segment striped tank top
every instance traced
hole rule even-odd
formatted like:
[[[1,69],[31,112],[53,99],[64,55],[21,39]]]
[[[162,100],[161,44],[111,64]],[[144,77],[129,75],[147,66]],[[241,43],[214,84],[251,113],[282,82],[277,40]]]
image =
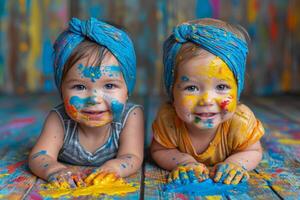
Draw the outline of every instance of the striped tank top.
[[[61,120],[64,128],[64,140],[63,145],[60,151],[59,150],[58,160],[68,163],[76,165],[91,166],[99,166],[103,164],[107,161],[116,157],[119,145],[119,141],[120,135],[128,117],[130,113],[134,108],[142,106],[128,102],[123,110],[122,116],[119,121],[115,121],[111,123],[110,135],[105,144],[100,147],[93,153],[86,150],[81,145],[79,141],[78,130],[78,123],[73,120],[68,116],[66,112],[63,104],[56,106],[52,111],[56,112]]]

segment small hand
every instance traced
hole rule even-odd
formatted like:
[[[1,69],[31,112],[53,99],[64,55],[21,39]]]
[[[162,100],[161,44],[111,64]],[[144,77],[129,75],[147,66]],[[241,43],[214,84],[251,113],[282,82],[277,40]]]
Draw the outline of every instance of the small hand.
[[[83,181],[88,185],[97,185],[110,182],[113,182],[120,179],[116,173],[114,172],[112,168],[102,167],[98,168],[97,168]]]
[[[168,182],[173,182],[176,184],[180,184],[197,183],[207,179],[208,177],[209,171],[207,167],[203,164],[202,163],[198,163],[192,162],[194,163],[189,163],[177,166],[169,175],[168,180]]]
[[[226,184],[237,184],[240,182],[244,182],[248,180],[249,179],[249,175],[246,169],[243,167],[237,164],[233,163],[228,163],[223,162],[219,163],[214,166],[211,174],[215,182],[222,182]]]
[[[83,179],[85,176],[84,174],[76,170],[68,168],[65,168],[50,174],[48,177],[48,182],[49,182],[55,186],[57,187],[70,188],[81,187],[85,186],[85,182],[84,184]]]

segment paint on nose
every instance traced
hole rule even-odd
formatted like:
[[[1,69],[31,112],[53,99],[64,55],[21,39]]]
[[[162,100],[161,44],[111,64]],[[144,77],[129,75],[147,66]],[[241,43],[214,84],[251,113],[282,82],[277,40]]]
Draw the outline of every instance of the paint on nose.
[[[70,98],[70,104],[74,106],[77,110],[80,110],[86,107],[94,105],[97,103],[95,97],[96,96],[93,96],[85,98],[81,98],[77,96],[74,96]]]
[[[200,96],[199,100],[198,105],[203,106],[207,103],[208,99],[208,92],[205,92],[204,94]]]

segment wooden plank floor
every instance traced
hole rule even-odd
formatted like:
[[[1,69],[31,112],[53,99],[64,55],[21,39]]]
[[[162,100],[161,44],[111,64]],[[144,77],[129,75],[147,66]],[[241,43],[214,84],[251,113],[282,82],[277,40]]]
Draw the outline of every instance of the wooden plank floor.
[[[168,192],[163,190],[168,172],[157,167],[150,159],[147,152],[143,168],[137,173],[125,180],[131,183],[136,183],[139,191],[122,196],[107,196],[93,197],[91,196],[71,197],[71,199],[246,199],[300,199],[300,101],[300,97],[288,96],[279,96],[277,97],[245,98],[244,102],[252,108],[258,118],[263,122],[266,129],[266,133],[262,140],[264,151],[263,160],[256,169],[250,172],[251,178],[248,182],[246,190],[241,188],[228,189],[225,193],[216,190],[214,194],[196,193],[184,193]],[[44,118],[57,101],[57,97],[45,95],[27,97],[5,96],[0,97],[0,199],[44,199],[41,194],[42,186],[45,182],[30,173],[27,162],[27,157],[29,152],[40,132]],[[159,98],[152,97],[138,102],[144,102],[145,115],[148,122],[146,125],[147,134],[145,138],[147,146],[151,138],[151,122],[153,119],[160,102]],[[58,199],[65,199],[69,196],[63,196]],[[78,168],[84,171],[84,167]]]

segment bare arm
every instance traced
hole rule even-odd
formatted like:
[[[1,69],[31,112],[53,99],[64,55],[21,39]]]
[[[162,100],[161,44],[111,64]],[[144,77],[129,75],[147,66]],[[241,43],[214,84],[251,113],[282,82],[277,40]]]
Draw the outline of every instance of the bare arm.
[[[184,153],[180,152],[179,150],[175,148],[173,149],[169,149],[164,147],[154,140],[153,139],[151,146],[151,153],[152,157],[157,164],[161,167],[165,169],[170,171],[174,169],[179,165],[181,165],[189,163],[197,163],[197,162],[191,155]]]
[[[51,173],[67,168],[67,167],[57,161],[57,157],[60,150],[63,144],[64,131],[60,120],[57,114],[52,111],[48,116],[44,124],[43,130],[42,130],[41,134],[38,139],[37,142],[31,151],[29,157],[29,167],[34,174],[45,180],[46,180]]]
[[[141,166],[143,161],[144,147],[144,121],[143,112],[141,108],[135,108],[129,115],[127,119],[125,127],[124,127],[120,136],[120,144],[118,152],[116,159],[108,160],[101,168],[103,169],[108,168],[112,168],[114,172],[115,172],[121,177],[125,177],[130,175],[136,172]]]
[[[225,162],[228,163],[234,163],[239,165],[247,169],[248,171],[254,169],[262,159],[262,149],[260,141],[259,141],[251,145],[244,150],[233,154],[226,159]]]

